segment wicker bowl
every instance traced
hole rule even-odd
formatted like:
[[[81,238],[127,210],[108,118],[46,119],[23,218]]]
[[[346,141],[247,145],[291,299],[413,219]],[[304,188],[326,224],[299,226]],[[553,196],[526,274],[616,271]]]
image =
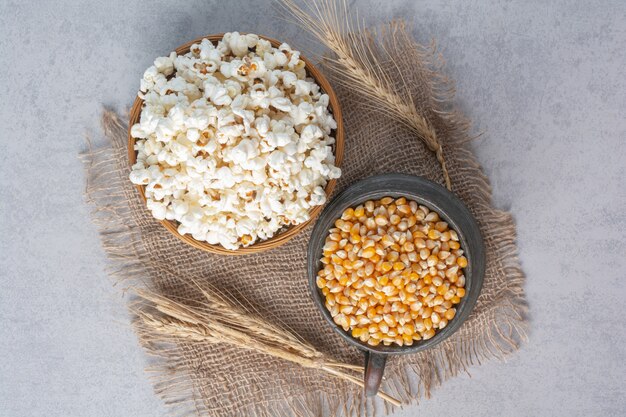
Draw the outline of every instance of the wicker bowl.
[[[255,253],[278,247],[291,239],[309,224],[321,212],[323,206],[316,206],[310,210],[310,219],[303,223],[285,228],[270,239],[259,241],[247,247],[242,247],[236,250],[230,250],[218,245],[214,245],[194,239],[189,235],[182,235],[177,230],[178,225],[177,221],[164,220],[160,221],[165,228],[182,241],[196,248],[209,252],[225,255],[239,255]],[[337,127],[332,133],[335,138],[334,152],[335,156],[335,166],[341,167],[344,149],[344,133],[341,109],[336,95],[326,78],[321,73],[307,58],[301,55],[301,59],[305,62],[305,67],[308,76],[314,79],[324,93],[329,96],[329,109],[336,121]],[[130,132],[131,127],[140,120],[143,100],[137,97],[130,111],[128,130],[128,152],[129,162],[131,166],[135,163],[137,154],[134,148],[135,141]],[[223,34],[215,34],[198,38],[176,48],[175,52],[180,55],[188,53],[193,44],[199,43],[206,38],[215,44],[222,39]],[[330,179],[325,188],[326,195],[329,199],[336,184],[336,179]],[[271,43],[273,47],[278,48],[282,42],[263,36],[259,36]],[[146,202],[145,186],[137,185],[141,198]]]

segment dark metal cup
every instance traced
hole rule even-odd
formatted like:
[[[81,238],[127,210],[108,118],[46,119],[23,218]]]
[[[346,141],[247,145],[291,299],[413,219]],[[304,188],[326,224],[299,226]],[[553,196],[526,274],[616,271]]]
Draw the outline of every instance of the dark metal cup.
[[[401,174],[385,174],[367,178],[349,187],[330,202],[318,218],[309,240],[307,265],[309,284],[313,299],[326,320],[340,336],[353,346],[365,351],[365,395],[374,396],[378,391],[383,375],[387,357],[393,354],[406,354],[418,352],[433,347],[457,331],[470,314],[481,291],[485,268],[485,251],[478,225],[465,205],[453,194],[439,185],[420,177]],[[444,329],[440,330],[429,340],[416,341],[412,346],[372,346],[354,338],[335,323],[325,305],[325,297],[316,284],[317,273],[321,267],[322,248],[329,230],[345,210],[370,200],[386,197],[405,197],[429,208],[435,211],[458,233],[461,246],[468,261],[465,271],[466,283],[466,295],[456,307],[457,313]]]

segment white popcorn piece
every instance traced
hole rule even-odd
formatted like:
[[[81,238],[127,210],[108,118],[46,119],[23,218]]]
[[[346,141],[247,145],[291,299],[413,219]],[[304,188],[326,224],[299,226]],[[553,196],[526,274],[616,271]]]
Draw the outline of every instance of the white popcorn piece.
[[[145,186],[147,206],[155,218],[177,221],[179,233],[233,250],[272,237],[286,225],[298,224],[308,220],[310,208],[326,202],[324,187],[328,181],[341,176],[341,170],[334,165],[332,129],[337,125],[328,108],[329,98],[312,79],[308,78],[299,52],[284,43],[278,49],[254,34],[227,33],[215,46],[206,39],[192,46],[190,53],[157,58],[142,76],[139,95],[144,101],[140,121],[131,127],[131,134],[136,140],[137,159],[129,176],[133,183]]]

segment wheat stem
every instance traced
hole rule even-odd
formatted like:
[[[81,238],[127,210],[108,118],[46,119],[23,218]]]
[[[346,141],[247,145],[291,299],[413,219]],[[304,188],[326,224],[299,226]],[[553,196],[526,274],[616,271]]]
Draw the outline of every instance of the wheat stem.
[[[143,305],[138,304],[133,309],[139,320],[140,330],[144,333],[154,335],[155,333],[167,339],[184,339],[196,342],[228,344],[235,347],[254,351],[292,362],[307,368],[319,369],[334,376],[362,387],[364,382],[347,371],[364,372],[364,367],[341,363],[327,358],[312,346],[297,336],[254,315],[247,313],[240,307],[232,304],[214,292],[203,289],[196,283],[205,299],[195,305],[185,304],[144,289],[134,289],[138,296],[144,301]],[[377,395],[384,400],[396,406],[402,405],[398,400],[380,390]],[[161,314],[156,315],[147,311],[150,307]]]
[[[382,66],[376,50],[380,50],[390,57],[390,53],[383,42],[377,42],[378,38],[375,33],[364,29],[357,16],[354,22],[348,18],[349,13],[345,0],[313,0],[308,3],[312,13],[306,12],[292,0],[277,0],[298,25],[307,30],[336,55],[325,60],[335,70],[333,75],[339,81],[376,102],[380,110],[413,131],[436,157],[441,167],[446,187],[451,191],[451,182],[443,150],[435,129],[426,117],[419,112],[408,94],[408,89],[404,88],[404,96],[394,90],[392,81]],[[396,68],[397,74],[406,88],[406,82],[403,72]],[[393,32],[390,37],[395,37]]]

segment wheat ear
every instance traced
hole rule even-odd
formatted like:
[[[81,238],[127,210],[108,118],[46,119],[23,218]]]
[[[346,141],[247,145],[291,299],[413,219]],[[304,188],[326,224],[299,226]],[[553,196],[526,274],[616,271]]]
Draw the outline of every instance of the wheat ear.
[[[374,103],[370,107],[396,120],[412,130],[435,155],[441,167],[446,187],[451,191],[451,183],[441,143],[434,128],[427,118],[420,114],[406,88],[399,92],[394,89],[392,80],[382,66],[378,54],[390,54],[375,32],[365,29],[357,17],[353,21],[349,19],[348,7],[345,0],[312,0],[308,2],[309,10],[305,11],[292,0],[277,0],[286,12],[288,18],[312,34],[324,45],[334,53],[335,57],[326,57],[326,62],[336,69],[334,76],[339,81],[369,98]],[[406,86],[400,70],[396,74]],[[393,37],[394,33],[388,35]]]
[[[185,303],[166,297],[144,289],[134,289],[141,301],[135,304],[132,311],[137,315],[139,332],[151,335],[151,340],[159,341],[158,335],[163,341],[183,339],[195,342],[214,344],[224,344],[265,354],[295,363],[306,368],[315,368],[359,386],[363,388],[363,379],[356,376],[352,372],[363,373],[364,367],[342,363],[328,358],[300,337],[267,321],[247,312],[240,306],[215,292],[203,289],[197,284],[205,298],[201,302]],[[401,402],[380,390],[377,395],[394,406],[400,406]]]

